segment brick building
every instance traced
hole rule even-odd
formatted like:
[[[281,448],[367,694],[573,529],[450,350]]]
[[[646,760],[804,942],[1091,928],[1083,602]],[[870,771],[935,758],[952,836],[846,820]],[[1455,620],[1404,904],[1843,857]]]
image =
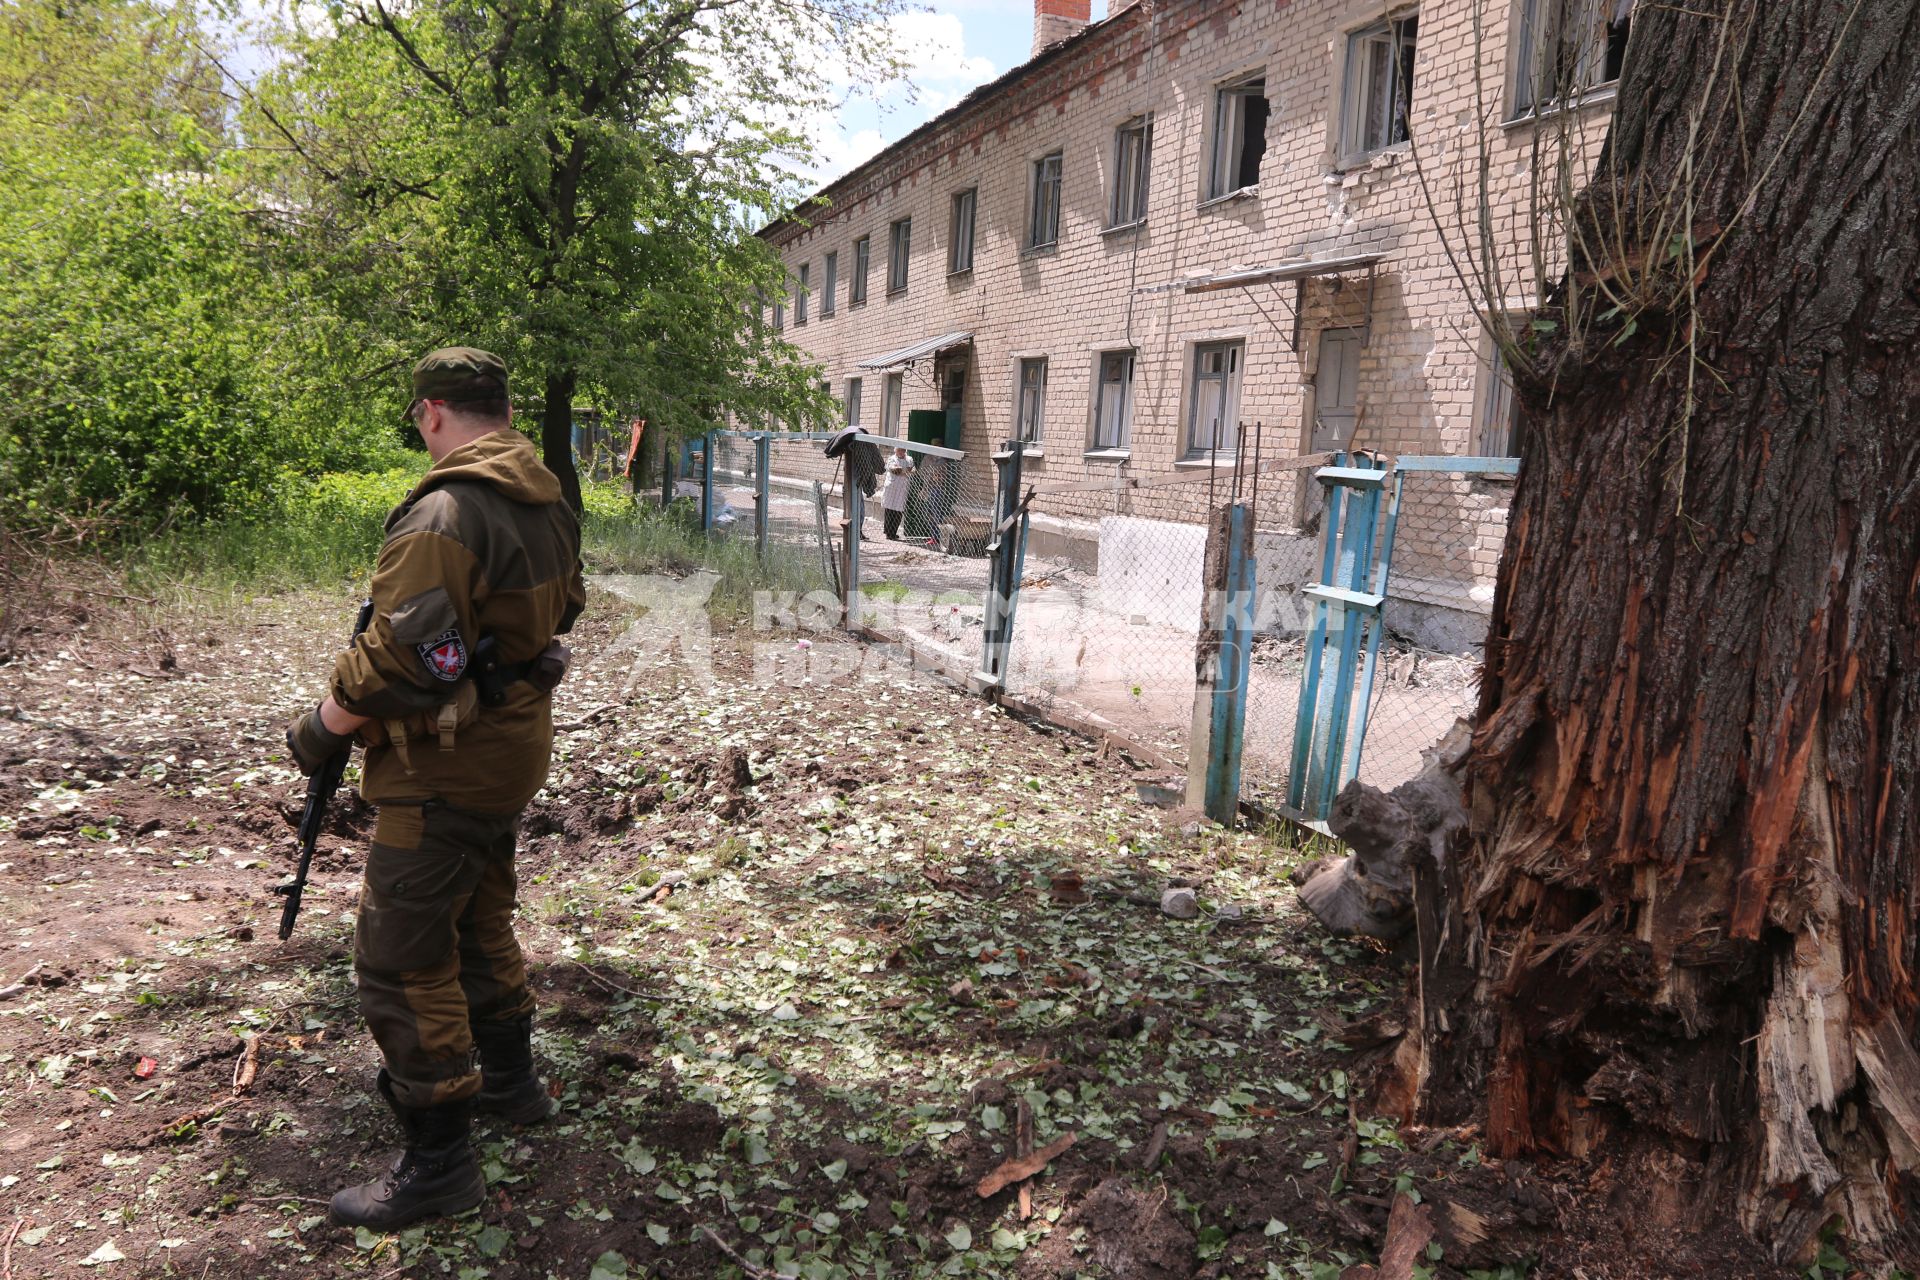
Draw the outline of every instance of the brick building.
[[[1058,499],[1035,521],[1036,534],[1094,557],[1102,516],[1198,521],[1207,486],[1154,484],[1177,474],[1229,467],[1236,448],[1277,456],[1355,447],[1393,453],[1506,454],[1511,401],[1481,311],[1525,312],[1534,293],[1533,210],[1601,135],[1631,22],[1631,0],[1438,0],[1388,7],[1375,0],[1137,0],[1090,24],[1085,0],[1036,0],[1034,56],[830,186],[762,233],[790,266],[792,295],[768,317],[817,361],[850,420],[877,434],[904,434],[911,410],[945,409],[946,441],[983,469],[991,447],[1014,437],[1028,442],[1027,476],[1045,484],[1110,480],[1121,467],[1137,486]],[[1436,536],[1396,557],[1396,598],[1445,610],[1484,613],[1505,518],[1505,486],[1463,478],[1421,497]],[[1263,529],[1309,522],[1307,486],[1277,482],[1263,490]]]

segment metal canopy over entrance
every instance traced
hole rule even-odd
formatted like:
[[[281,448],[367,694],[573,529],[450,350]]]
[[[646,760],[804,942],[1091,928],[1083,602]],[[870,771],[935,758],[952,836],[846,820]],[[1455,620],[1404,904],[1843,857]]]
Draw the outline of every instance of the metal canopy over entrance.
[[[972,342],[972,331],[956,331],[926,339],[902,348],[858,362],[858,368],[870,370],[891,370]]]
[[[1367,286],[1365,329],[1370,334],[1376,273],[1379,264],[1387,258],[1384,252],[1369,252],[1316,259],[1295,259],[1265,267],[1239,268],[1223,272],[1188,277],[1136,289],[1137,294],[1156,294],[1178,291],[1190,294],[1289,282],[1296,284],[1289,347],[1298,354],[1306,284],[1311,278],[1332,276],[1337,277],[1365,271]]]

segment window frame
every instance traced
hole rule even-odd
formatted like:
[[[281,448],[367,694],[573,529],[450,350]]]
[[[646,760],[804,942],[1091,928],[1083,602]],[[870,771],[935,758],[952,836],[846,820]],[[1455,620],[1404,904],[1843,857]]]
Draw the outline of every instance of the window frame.
[[[1134,387],[1138,371],[1138,348],[1124,347],[1101,350],[1095,353],[1093,409],[1089,454],[1116,455],[1130,452],[1132,419],[1135,403]],[[1114,440],[1103,439],[1110,402],[1109,386],[1118,388],[1119,409]],[[1110,382],[1106,375],[1110,358],[1123,361],[1124,378]]]
[[[1517,419],[1518,406],[1511,367],[1493,329],[1502,329],[1511,334],[1524,333],[1530,324],[1532,312],[1523,310],[1511,310],[1490,316],[1483,337],[1478,365],[1474,404],[1473,453],[1480,457],[1518,457]],[[1494,437],[1496,430],[1501,438],[1496,449]]]
[[[1415,77],[1419,14],[1417,9],[1404,10],[1349,33],[1338,150],[1340,168],[1364,162],[1368,157],[1404,144],[1409,141],[1412,96],[1417,87]],[[1372,108],[1384,105],[1385,135],[1378,141],[1368,135],[1373,124]],[[1384,86],[1374,82],[1381,69],[1369,55],[1379,45],[1387,46]]]
[[[773,303],[773,328],[776,333],[784,332],[786,319],[786,309],[784,296],[776,298]]]
[[[838,251],[830,251],[823,256],[823,286],[822,301],[819,314],[823,319],[836,314],[837,302],[838,270]]]
[[[846,379],[843,401],[843,416],[847,426],[858,427],[861,421],[863,390],[863,377],[851,376]]]
[[[810,263],[800,263],[797,272],[797,283],[794,293],[794,321],[796,328],[808,324],[808,309],[807,305],[810,292]]]
[[[900,438],[900,426],[904,413],[904,374],[900,372],[888,372],[883,375],[881,434],[893,438]]]
[[[889,296],[903,293],[909,288],[911,253],[911,215],[891,222],[889,226],[889,248],[887,292]]]
[[[1616,8],[1624,0],[1516,0],[1510,29],[1513,34],[1509,81],[1512,106],[1510,121],[1523,121],[1607,98],[1616,91],[1620,76],[1605,74],[1613,53],[1611,30],[1615,23],[1624,21],[1620,54],[1623,69],[1637,0],[1627,0],[1624,19],[1602,17],[1609,6]],[[1575,65],[1570,82],[1563,86],[1547,84],[1541,69],[1547,64],[1549,51],[1561,48],[1569,8],[1577,8],[1583,18],[1591,20],[1594,34],[1606,33],[1605,39],[1577,52],[1576,64],[1597,62],[1597,77],[1589,82],[1585,77],[1596,69]]]
[[[973,270],[978,202],[978,185],[954,192],[950,201],[949,254],[948,275],[968,274]],[[964,237],[962,234],[964,209]]]
[[[1232,460],[1238,449],[1238,413],[1241,387],[1243,383],[1247,343],[1243,337],[1195,343],[1192,348],[1188,380],[1188,396],[1183,461],[1209,462],[1223,457]],[[1200,393],[1203,380],[1213,380],[1216,376],[1222,384],[1220,422],[1231,423],[1231,443],[1226,447],[1201,447],[1195,434],[1201,407]],[[1203,372],[1203,363],[1207,356],[1217,352],[1230,356],[1226,366],[1217,376]]]
[[[849,308],[866,304],[867,300],[871,252],[871,233],[857,238],[853,245],[853,261],[849,279],[848,302]]]
[[[1015,402],[1015,440],[1024,450],[1044,448],[1044,422],[1049,356],[1039,355],[1016,357],[1014,374]],[[1028,374],[1031,370],[1038,375],[1030,387]],[[1030,390],[1032,412],[1030,423],[1028,414]]]
[[[1056,148],[1030,162],[1029,211],[1025,249],[1029,252],[1057,248],[1060,236],[1061,210],[1064,182],[1064,148]],[[1043,229],[1048,232],[1046,239],[1040,239]],[[1043,221],[1051,223],[1043,228]]]
[[[1206,200],[1222,200],[1257,189],[1267,146],[1267,127],[1271,120],[1271,104],[1266,95],[1267,80],[1265,68],[1214,85],[1213,134],[1209,157],[1206,190]],[[1251,182],[1237,181],[1246,164],[1247,120],[1247,102],[1257,98],[1262,104],[1259,154],[1253,158],[1254,174]]]
[[[1108,230],[1114,230],[1141,225],[1147,220],[1150,188],[1153,113],[1144,113],[1123,121],[1114,131],[1113,170],[1113,185],[1108,208]],[[1137,138],[1137,147],[1129,147]]]

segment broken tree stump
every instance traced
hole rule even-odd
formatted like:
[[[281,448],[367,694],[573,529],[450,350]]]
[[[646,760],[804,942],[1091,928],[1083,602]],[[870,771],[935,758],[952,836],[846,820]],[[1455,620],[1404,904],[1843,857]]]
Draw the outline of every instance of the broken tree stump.
[[[1464,722],[1460,722],[1425,756],[1426,764],[1417,776],[1388,793],[1353,779],[1336,798],[1329,822],[1331,831],[1354,852],[1307,867],[1298,881],[1301,903],[1329,930],[1339,935],[1360,934],[1393,941],[1411,928],[1416,861],[1425,856],[1444,866],[1448,844],[1465,829],[1467,817],[1455,771],[1467,752],[1470,738]]]

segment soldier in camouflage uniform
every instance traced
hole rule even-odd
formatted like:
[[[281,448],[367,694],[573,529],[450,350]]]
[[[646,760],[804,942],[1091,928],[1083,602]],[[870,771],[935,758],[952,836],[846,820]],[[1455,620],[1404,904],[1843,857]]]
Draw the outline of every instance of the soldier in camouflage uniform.
[[[434,464],[391,516],[371,586],[374,613],[367,629],[338,660],[328,699],[288,728],[289,751],[307,773],[355,737],[367,746],[360,792],[379,809],[356,921],[355,962],[360,1004],[385,1061],[376,1084],[406,1130],[407,1149],[378,1180],[337,1193],[330,1209],[335,1223],[389,1230],[425,1216],[465,1211],[484,1199],[484,1180],[467,1140],[474,1107],[526,1124],[546,1120],[556,1108],[534,1071],[530,1035],[534,1007],[512,923],[516,891],[514,856],[519,814],[547,778],[552,743],[551,690],[564,672],[565,652],[553,639],[570,628],[584,604],[577,521],[528,439],[512,428],[504,363],[489,352],[453,347],[430,353],[415,366],[410,413]]]

